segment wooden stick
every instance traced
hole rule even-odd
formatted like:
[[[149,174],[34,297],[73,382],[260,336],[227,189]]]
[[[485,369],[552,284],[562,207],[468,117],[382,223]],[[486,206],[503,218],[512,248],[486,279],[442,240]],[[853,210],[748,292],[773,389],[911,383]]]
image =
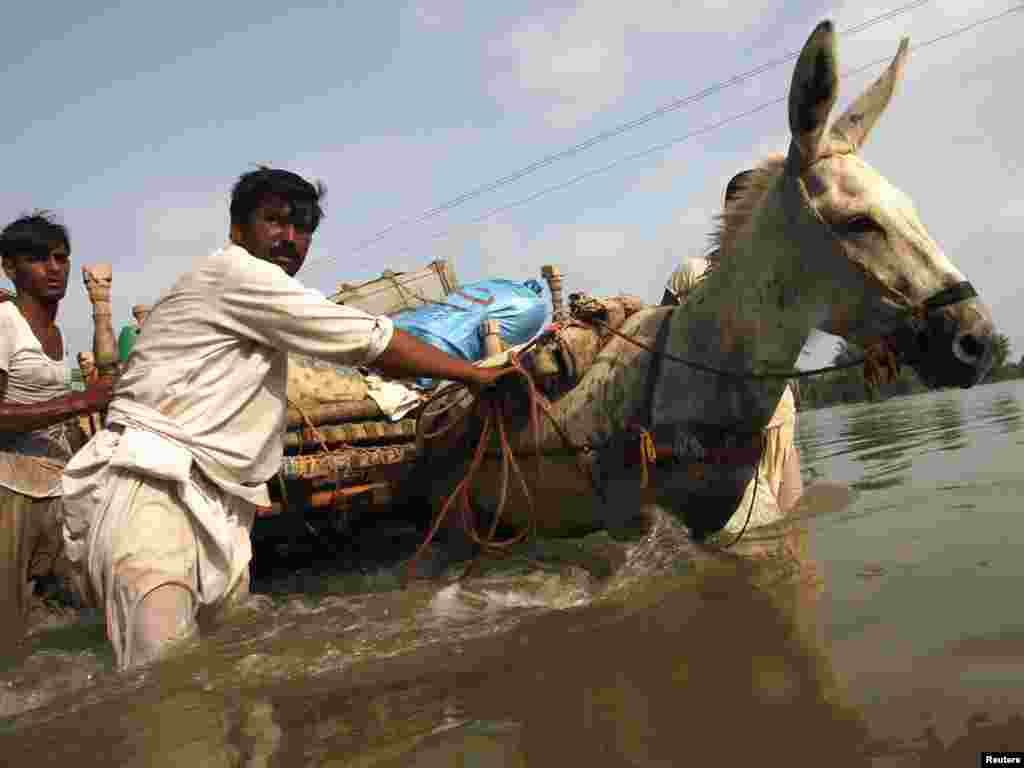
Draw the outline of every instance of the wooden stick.
[[[330,402],[307,406],[302,404],[303,410],[314,425],[382,419],[383,415],[375,401],[369,398],[361,400]],[[292,407],[288,408],[288,427],[301,427],[307,425],[299,411]]]
[[[544,265],[541,270],[542,276],[548,284],[551,296],[553,311],[552,321],[559,322],[568,319],[569,315],[564,303],[562,292],[562,277],[559,269],[552,265]]]
[[[101,377],[113,377],[118,373],[118,358],[117,343],[113,328],[111,303],[112,265],[107,262],[82,266],[82,272],[89,299],[93,307],[94,332],[93,355],[97,371]]]
[[[373,421],[328,425],[318,425],[318,430],[327,444],[343,443],[348,444],[371,444],[396,440],[410,441],[416,436],[416,419],[409,418],[395,422],[381,421]],[[320,441],[316,435],[307,435],[298,431],[289,432],[284,437],[284,449],[312,448],[320,450]]]
[[[392,484],[384,482],[345,487],[340,489],[315,493],[310,496],[307,502],[307,508],[318,509],[333,506],[337,498],[345,498],[371,492],[378,489],[388,489]],[[276,516],[283,512],[285,506],[280,502],[273,502],[269,508],[263,506],[257,507],[257,516],[262,517]]]

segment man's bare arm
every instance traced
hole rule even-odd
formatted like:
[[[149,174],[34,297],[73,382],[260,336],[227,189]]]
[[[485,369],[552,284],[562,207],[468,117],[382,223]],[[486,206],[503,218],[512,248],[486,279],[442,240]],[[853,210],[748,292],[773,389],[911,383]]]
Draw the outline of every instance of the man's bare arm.
[[[498,368],[481,368],[446,353],[421,341],[412,335],[395,328],[387,347],[370,366],[386,376],[394,378],[430,377],[464,383],[474,387],[484,387],[489,385],[506,370]]]
[[[8,372],[0,370],[0,433],[23,433],[52,426],[75,416],[101,410],[109,404],[112,391],[112,379],[102,379],[85,391],[33,404],[23,404],[13,403],[6,400],[8,380]]]
[[[487,386],[501,374],[495,369],[482,369],[433,347],[408,334],[389,327],[390,321],[351,307],[337,305],[325,299],[321,293],[307,288],[275,266],[254,259],[239,266],[225,279],[225,288],[218,295],[218,309],[227,328],[263,345],[344,365],[366,365],[391,378],[429,377],[459,382],[478,388]],[[380,351],[387,333],[387,347]]]

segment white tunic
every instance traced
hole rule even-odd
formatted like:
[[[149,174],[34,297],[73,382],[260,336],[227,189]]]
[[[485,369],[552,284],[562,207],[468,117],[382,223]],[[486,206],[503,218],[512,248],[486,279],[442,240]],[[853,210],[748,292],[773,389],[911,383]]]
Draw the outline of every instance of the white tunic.
[[[0,302],[0,369],[7,373],[6,401],[21,404],[39,403],[71,394],[71,371],[64,361],[55,361],[46,354],[31,328],[13,301]],[[65,422],[47,428],[21,433],[0,433],[0,485],[22,494],[37,498],[55,497],[61,494],[61,472],[72,453]]]
[[[108,409],[108,423],[124,430],[122,439],[107,439],[102,431],[68,464],[62,481],[65,495],[65,537],[72,560],[82,556],[90,528],[101,524],[94,516],[108,514],[109,485],[114,474],[127,471],[186,483],[192,464],[223,492],[258,505],[270,505],[266,484],[280,468],[287,415],[287,367],[289,351],[343,365],[369,365],[388,346],[394,329],[390,320],[328,301],[322,293],[305,287],[274,264],[257,259],[239,246],[229,245],[197,261],[152,308]],[[194,519],[216,544],[230,550],[233,532],[214,505],[190,505]]]

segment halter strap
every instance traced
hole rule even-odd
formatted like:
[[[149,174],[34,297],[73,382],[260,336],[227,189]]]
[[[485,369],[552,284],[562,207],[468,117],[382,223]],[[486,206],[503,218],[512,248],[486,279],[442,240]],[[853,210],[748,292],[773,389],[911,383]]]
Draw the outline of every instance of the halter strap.
[[[943,290],[924,300],[923,305],[925,309],[929,311],[937,309],[966,300],[977,297],[978,294],[969,281],[963,281]]]

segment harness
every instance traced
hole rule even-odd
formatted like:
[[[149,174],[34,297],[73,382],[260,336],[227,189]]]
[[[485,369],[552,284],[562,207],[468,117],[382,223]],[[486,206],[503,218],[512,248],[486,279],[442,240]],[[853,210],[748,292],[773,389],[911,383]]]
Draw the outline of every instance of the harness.
[[[649,468],[660,463],[687,464],[692,478],[701,479],[708,465],[759,466],[767,444],[765,430],[695,423],[656,424],[654,416],[654,397],[661,375],[664,359],[729,378],[753,380],[760,379],[797,379],[861,365],[865,362],[864,358],[837,365],[805,371],[755,373],[722,370],[681,358],[666,351],[670,323],[675,307],[669,307],[657,330],[653,346],[648,346],[632,336],[621,333],[596,318],[590,320],[616,335],[649,352],[653,356],[645,379],[645,395],[634,421],[627,425],[627,434],[615,453],[620,455],[625,467],[641,466],[641,489],[649,485]],[[910,305],[911,325],[919,339],[926,329],[928,316],[944,307],[977,297],[977,292],[969,281],[961,281],[927,298],[917,306]],[[732,546],[742,537],[749,522],[755,500],[759,473],[755,470],[755,487],[743,529],[726,547]],[[606,497],[601,488],[599,494]]]

